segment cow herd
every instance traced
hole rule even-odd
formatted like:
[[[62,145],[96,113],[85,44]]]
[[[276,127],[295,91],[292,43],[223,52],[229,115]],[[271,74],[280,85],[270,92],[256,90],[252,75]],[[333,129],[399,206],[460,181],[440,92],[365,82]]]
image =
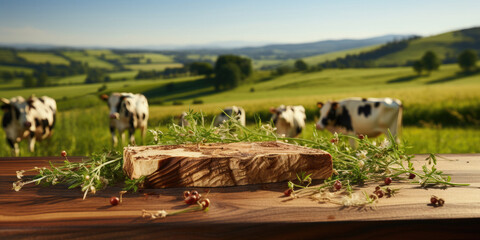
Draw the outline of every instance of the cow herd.
[[[389,130],[393,136],[397,136],[401,126],[402,112],[402,104],[398,99],[384,98],[349,98],[339,101],[331,101],[324,103],[317,103],[320,113],[320,117],[316,125],[317,130],[326,129],[333,133],[337,132],[352,135],[362,134],[371,137],[375,137],[383,133],[388,134]],[[35,141],[41,141],[52,135],[55,124],[57,109],[55,100],[46,96],[40,97],[32,96],[26,100],[22,96],[9,99],[1,98],[3,114],[2,126],[6,134],[7,142],[11,148],[13,155],[19,156],[19,142],[24,139],[28,139],[30,152],[34,151]],[[147,99],[143,94],[123,93],[113,93],[109,95],[101,95],[101,99],[109,105],[110,130],[112,137],[112,142],[115,147],[118,143],[117,134],[121,136],[122,142],[125,142],[125,131],[129,132],[129,143],[135,146],[135,130],[139,129],[143,139],[146,133],[149,114],[149,108]],[[297,137],[305,127],[306,116],[304,107],[300,105],[294,106],[281,105],[275,108],[270,108],[272,122],[278,135],[282,137]],[[235,118],[241,125],[246,126],[246,114],[243,108],[236,106],[226,107],[215,119],[214,125],[219,126],[230,118]],[[190,125],[185,118],[187,113],[183,112],[179,117],[178,125],[183,126]]]

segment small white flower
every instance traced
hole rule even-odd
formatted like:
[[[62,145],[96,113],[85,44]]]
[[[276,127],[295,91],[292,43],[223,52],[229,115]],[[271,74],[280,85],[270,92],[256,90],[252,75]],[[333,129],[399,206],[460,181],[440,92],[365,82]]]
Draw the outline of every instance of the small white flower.
[[[21,181],[16,181],[18,182],[14,182],[13,185],[12,189],[18,192],[23,186],[25,184]]]
[[[384,139],[381,144],[380,147],[381,148],[383,149],[389,147],[390,145],[390,141],[388,139]]]
[[[359,160],[358,163],[359,168],[362,169],[363,168],[365,164],[363,160]]]
[[[26,171],[22,170],[19,170],[21,171],[16,171],[17,177],[18,179],[22,179],[23,175],[23,173]]]
[[[94,186],[90,186],[90,190],[94,195],[96,192],[96,188]]]
[[[363,159],[367,159],[367,155],[368,151],[364,150],[360,150],[360,151],[356,153],[357,157],[361,160]]]
[[[163,218],[167,217],[168,213],[164,210],[160,210],[162,211],[158,211],[156,214],[158,217]]]
[[[55,177],[52,181],[52,185],[58,184],[57,183],[58,179],[56,178]]]
[[[349,207],[352,206],[361,206],[365,204],[365,201],[359,198],[358,194],[352,194],[350,195],[344,196],[341,201],[342,205]]]

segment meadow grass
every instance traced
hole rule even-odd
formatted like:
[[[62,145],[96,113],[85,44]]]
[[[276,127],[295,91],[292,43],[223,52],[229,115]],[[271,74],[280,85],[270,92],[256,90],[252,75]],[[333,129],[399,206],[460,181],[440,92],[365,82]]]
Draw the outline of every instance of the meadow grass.
[[[125,68],[133,70],[139,70],[148,71],[152,70],[161,71],[165,70],[167,68],[179,68],[183,67],[183,64],[179,63],[153,63],[151,64],[128,64],[124,65]]]
[[[370,51],[375,49],[379,47],[381,45],[371,45],[373,46],[362,47],[344,50],[333,52],[316,55],[308,57],[302,58],[307,64],[312,65],[316,65],[320,63],[322,63],[328,60],[330,61],[334,60],[338,58],[342,58],[348,55],[352,55]]]
[[[45,63],[49,62],[51,64],[65,65],[69,65],[70,63],[69,61],[62,57],[51,53],[39,52],[18,52],[17,55],[22,58],[29,62],[36,63]]]
[[[84,53],[86,52],[80,51],[63,51],[62,54],[68,58],[74,61],[78,61],[83,63],[87,63],[90,67],[102,68],[110,70],[114,68],[115,67],[111,64],[98,58],[94,55],[88,55]]]
[[[12,66],[0,65],[0,72],[19,72],[19,73],[21,72],[29,74],[31,74],[33,73],[33,69],[25,67]]]

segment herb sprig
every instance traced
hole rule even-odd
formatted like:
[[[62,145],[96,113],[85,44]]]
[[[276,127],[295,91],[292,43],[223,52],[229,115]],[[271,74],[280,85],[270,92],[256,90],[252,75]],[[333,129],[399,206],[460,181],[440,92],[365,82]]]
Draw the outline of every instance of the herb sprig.
[[[372,181],[381,181],[388,177],[398,180],[408,180],[409,176],[418,176],[419,180],[411,181],[425,187],[432,185],[457,186],[464,186],[469,184],[462,184],[452,183],[450,176],[446,176],[436,168],[436,157],[432,154],[427,158],[427,162],[422,168],[422,172],[415,171],[412,161],[413,155],[406,154],[407,147],[403,144],[399,144],[391,134],[379,144],[363,136],[351,136],[336,134],[330,139],[320,136],[315,129],[312,139],[304,139],[280,137],[275,133],[276,129],[271,123],[264,124],[258,118],[256,125],[251,128],[244,127],[236,120],[232,118],[217,127],[213,126],[213,121],[207,124],[202,114],[191,111],[185,117],[189,124],[185,126],[180,126],[174,123],[168,126],[168,130],[164,132],[157,130],[149,130],[153,137],[153,144],[198,144],[218,142],[226,143],[239,142],[280,141],[303,146],[325,150],[331,154],[333,162],[334,175],[319,185],[311,186],[310,174],[304,173],[298,173],[298,184],[289,181],[288,186],[292,191],[292,196],[313,196],[333,187],[334,182],[340,182],[347,194],[345,199],[341,201],[346,204],[357,205],[375,202],[367,196],[358,204],[353,201],[358,198],[352,195],[354,191],[352,185],[357,185]],[[27,171],[36,171],[38,174],[30,180],[22,180],[24,170],[17,171],[17,176],[20,180],[13,184],[13,189],[18,191],[26,184],[34,183],[38,184],[53,185],[60,183],[67,185],[69,189],[80,187],[85,199],[89,192],[94,193],[98,190],[121,181],[125,181],[125,190],[131,190],[136,191],[146,178],[128,180],[122,170],[123,157],[119,152],[104,151],[103,153],[95,154],[88,159],[81,162],[71,162],[66,158],[63,164],[50,164],[50,168],[36,168]]]

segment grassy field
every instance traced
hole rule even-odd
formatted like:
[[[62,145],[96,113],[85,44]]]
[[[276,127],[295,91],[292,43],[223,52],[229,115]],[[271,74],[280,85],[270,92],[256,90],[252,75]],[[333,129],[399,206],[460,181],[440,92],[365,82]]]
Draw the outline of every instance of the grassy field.
[[[9,66],[0,65],[0,72],[21,72],[29,74],[31,74],[33,73],[33,69],[25,67]]]
[[[162,71],[167,68],[179,68],[183,67],[183,64],[179,63],[154,63],[150,64],[132,64],[124,65],[125,68],[133,70],[140,70],[147,71],[151,70]]]
[[[192,109],[203,112],[209,117],[219,113],[221,108],[232,105],[238,105],[244,107],[247,113],[247,122],[252,125],[253,114],[259,114],[264,122],[269,120],[268,108],[281,104],[301,104],[307,108],[308,124],[303,134],[303,138],[310,138],[318,113],[316,106],[316,101],[336,100],[352,96],[365,97],[396,97],[404,102],[404,121],[407,125],[403,131],[403,138],[412,148],[410,153],[457,153],[480,152],[480,121],[480,75],[460,75],[457,64],[441,65],[440,70],[429,75],[416,76],[409,67],[366,69],[332,69],[311,73],[293,73],[277,77],[270,76],[268,72],[258,72],[243,85],[234,90],[216,93],[203,77],[192,77],[163,80],[130,80],[107,83],[107,91],[142,92],[148,96],[150,101],[150,127],[165,128],[165,124],[172,121],[173,117],[186,110]],[[37,96],[46,95],[56,98],[59,107],[58,124],[54,137],[46,142],[40,143],[37,155],[57,155],[61,149],[66,149],[74,155],[87,155],[110,145],[110,139],[108,130],[107,107],[98,97],[98,88],[103,84],[88,84],[90,85],[62,86],[45,88],[23,89],[0,88],[0,96],[9,98],[18,95],[28,96],[34,92]],[[117,73],[116,78],[125,78],[130,79],[136,71]],[[8,155],[9,151],[6,144],[1,144],[0,155]],[[204,104],[192,105],[194,99],[201,99]],[[439,119],[445,122],[444,126],[434,123]],[[175,101],[181,101],[184,105],[171,105]],[[0,130],[0,139],[4,139],[4,132]],[[26,144],[22,143],[23,152],[26,152]],[[164,105],[155,105],[154,102],[163,102]],[[326,136],[331,133],[323,132]]]
[[[78,61],[83,63],[87,63],[90,67],[94,67],[107,69],[109,70],[113,69],[113,65],[107,62],[100,59],[94,55],[88,55],[86,54],[82,51],[65,51],[61,53],[68,58],[74,61]]]
[[[65,65],[69,65],[70,63],[68,60],[60,56],[51,53],[35,52],[17,52],[18,56],[24,59],[29,62],[36,63],[46,63],[48,62],[52,64]]]
[[[460,32],[450,32],[442,34],[418,39],[414,40],[409,44],[407,48],[401,51],[387,55],[376,60],[375,63],[380,65],[403,64],[407,63],[409,61],[414,61],[420,59],[426,51],[431,51],[435,52],[440,59],[444,59],[446,55],[453,56],[457,56],[460,51],[454,47],[456,43],[461,43],[467,41],[465,36]]]
[[[13,63],[17,61],[16,57],[13,51],[5,49],[0,49],[0,58],[2,61],[3,62],[9,63]]]
[[[345,50],[322,54],[304,58],[303,59],[307,64],[312,65],[316,65],[320,63],[322,63],[328,60],[334,60],[338,58],[342,58],[348,55],[358,54],[362,52],[367,52],[379,47],[379,45],[372,45],[374,46],[370,46],[357,48]]]

